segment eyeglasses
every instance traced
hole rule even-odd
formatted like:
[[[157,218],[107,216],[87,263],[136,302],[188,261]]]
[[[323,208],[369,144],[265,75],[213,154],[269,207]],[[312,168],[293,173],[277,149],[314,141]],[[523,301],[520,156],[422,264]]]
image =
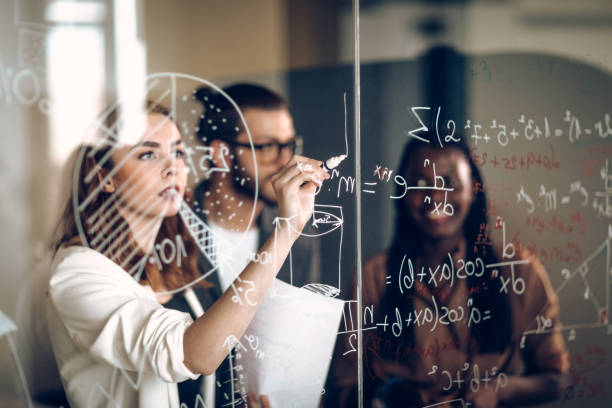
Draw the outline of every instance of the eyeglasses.
[[[253,148],[257,153],[261,161],[266,162],[270,162],[278,160],[283,150],[289,150],[292,155],[302,153],[303,144],[303,140],[300,136],[296,136],[294,139],[286,143],[271,142],[262,144],[252,144],[239,142],[231,140],[223,140],[232,145],[247,148]]]

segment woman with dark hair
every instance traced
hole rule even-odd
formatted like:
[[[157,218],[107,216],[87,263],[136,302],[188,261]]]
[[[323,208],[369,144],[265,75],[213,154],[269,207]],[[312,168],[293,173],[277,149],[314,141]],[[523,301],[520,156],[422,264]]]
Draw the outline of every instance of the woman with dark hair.
[[[328,175],[320,166],[322,162],[295,155],[271,181],[279,204],[280,221],[277,235],[264,243],[259,253],[267,252],[268,263],[250,262],[234,282],[238,295],[229,290],[222,294],[205,313],[194,319],[187,313],[161,306],[172,298],[172,293],[202,279],[196,268],[197,251],[192,223],[197,224],[196,216],[187,209],[183,200],[187,187],[187,167],[181,134],[166,109],[148,104],[147,111],[130,115],[115,108],[104,118],[99,139],[83,148],[75,168],[71,195],[59,225],[49,289],[48,325],[54,353],[70,407],[179,407],[179,397],[176,383],[214,373],[250,323],[259,305],[304,226],[312,214],[315,189]],[[250,406],[270,406],[266,397],[253,402]],[[310,168],[299,169],[298,160]],[[205,235],[205,230],[195,230],[196,235]],[[242,402],[232,401],[232,406],[240,406]]]
[[[418,407],[448,401],[450,406],[461,406],[462,400],[476,407],[521,406],[556,399],[568,368],[568,358],[559,329],[558,302],[543,266],[526,252],[515,253],[512,244],[503,250],[482,239],[487,220],[487,202],[480,173],[464,141],[443,147],[412,141],[406,144],[397,174],[404,178],[406,187],[398,188],[394,237],[389,250],[365,262],[362,269],[364,319],[367,325],[372,320],[377,330],[364,330],[364,406],[389,407]],[[356,353],[349,353],[344,357],[339,357],[336,374],[344,407],[354,406],[356,395]],[[548,324],[546,332],[524,336],[523,332],[536,328],[536,319],[546,319]],[[504,282],[520,282],[514,290]]]

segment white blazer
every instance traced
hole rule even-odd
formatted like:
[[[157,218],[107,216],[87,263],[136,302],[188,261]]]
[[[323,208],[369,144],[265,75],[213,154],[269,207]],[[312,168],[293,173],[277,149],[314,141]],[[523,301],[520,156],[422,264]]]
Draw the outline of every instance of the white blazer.
[[[183,363],[183,336],[186,328],[193,322],[189,314],[165,308],[158,303],[150,287],[141,285],[115,263],[100,253],[89,248],[76,246],[62,249],[56,254],[52,267],[55,271],[49,281],[48,324],[54,352],[66,394],[72,408],[89,407],[179,407],[176,383],[188,379],[196,379],[199,375],[190,371]]]

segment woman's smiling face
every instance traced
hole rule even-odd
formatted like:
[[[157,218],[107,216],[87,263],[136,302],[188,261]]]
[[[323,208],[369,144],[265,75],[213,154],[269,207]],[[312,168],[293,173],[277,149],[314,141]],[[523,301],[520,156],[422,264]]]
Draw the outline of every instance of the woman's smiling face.
[[[404,207],[424,235],[433,239],[439,239],[452,236],[462,231],[463,225],[471,207],[474,198],[472,176],[469,161],[463,152],[458,149],[450,147],[443,149],[427,146],[423,146],[416,149],[411,155],[404,175],[408,186],[428,187],[409,191],[404,200]],[[446,192],[440,188],[449,189]]]
[[[187,171],[184,160],[185,153],[180,134],[175,124],[165,115],[155,113],[147,115],[144,134],[140,141],[134,145],[115,148],[112,155],[113,166],[112,187],[105,186],[112,194],[117,194],[121,209],[135,216],[147,218],[154,217],[166,217],[176,215],[183,197],[187,181]]]

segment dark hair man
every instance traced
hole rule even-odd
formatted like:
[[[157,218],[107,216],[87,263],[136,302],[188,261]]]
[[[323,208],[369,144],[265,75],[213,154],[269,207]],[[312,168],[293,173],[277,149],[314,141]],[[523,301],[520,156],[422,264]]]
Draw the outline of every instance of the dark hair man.
[[[227,288],[241,269],[253,259],[253,255],[259,247],[274,231],[273,221],[276,216],[276,197],[270,180],[301,148],[301,139],[296,136],[292,118],[285,100],[278,94],[259,85],[242,83],[227,87],[223,90],[239,107],[251,135],[253,146],[252,150],[246,130],[238,112],[226,97],[207,88],[197,89],[195,96],[203,105],[204,109],[196,130],[201,143],[210,147],[211,164],[216,171],[211,172],[210,178],[201,183],[196,189],[194,198],[200,206],[200,212],[214,232],[226,242],[232,243],[231,248],[224,248],[223,242],[216,244],[220,265],[218,277],[223,291]],[[319,282],[318,240],[303,238],[294,243],[291,255],[278,275],[280,279],[299,287],[311,282]]]

